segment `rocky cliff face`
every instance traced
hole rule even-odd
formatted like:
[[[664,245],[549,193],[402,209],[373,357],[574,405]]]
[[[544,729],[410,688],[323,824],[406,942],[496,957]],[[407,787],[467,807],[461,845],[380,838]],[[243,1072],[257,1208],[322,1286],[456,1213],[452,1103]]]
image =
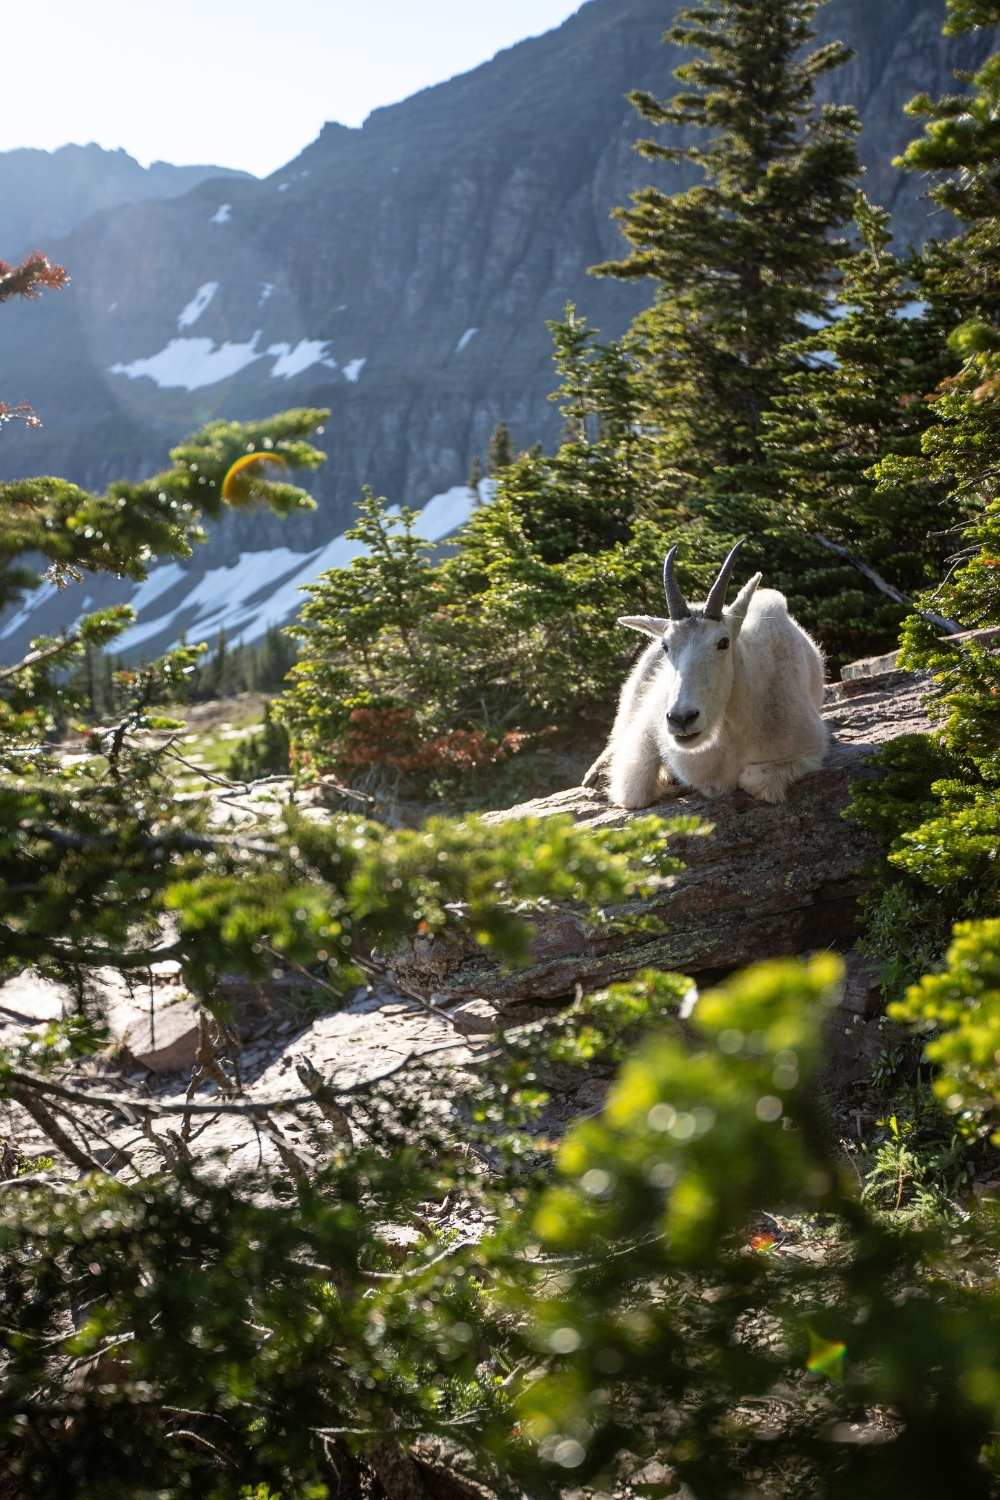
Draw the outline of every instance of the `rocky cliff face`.
[[[116,208],[43,247],[72,270],[73,287],[32,307],[5,308],[0,387],[7,399],[30,399],[46,420],[45,432],[4,435],[0,474],[55,472],[90,486],[155,469],[171,440],[215,416],[252,417],[292,404],[330,406],[329,463],[314,487],[321,504],[315,515],[283,525],[268,518],[229,517],[185,576],[188,601],[214,569],[213,596],[245,587],[231,566],[242,552],[261,560],[251,571],[263,606],[260,573],[278,581],[310,565],[347,523],[362,484],[412,505],[454,490],[501,417],[521,445],[558,438],[546,321],[573,299],[607,337],[621,334],[646,294],[641,289],[588,278],[587,267],[622,248],[610,211],[654,170],[631,150],[641,125],[623,96],[632,87],[670,92],[677,53],[659,42],[678,0],[591,0],[560,29],[513,47],[472,72],[372,115],[358,131],[330,124],[301,155],[266,181],[204,181],[182,197]],[[920,239],[929,227],[918,184],[887,165],[914,130],[901,108],[918,87],[944,92],[956,67],[975,65],[985,44],[940,38],[945,0],[833,0],[822,13],[822,37],[839,36],[857,47],[856,59],[825,86],[859,106],[866,124],[862,145],[871,195],[893,204],[902,236]],[[30,619],[0,625],[0,652],[11,655],[29,629],[52,629],[74,618],[88,592],[94,605],[128,594],[102,583],[43,600]],[[171,574],[171,590],[159,589],[143,649],[165,645],[184,627],[211,635],[223,616],[187,607]],[[668,189],[687,185],[682,174],[658,167],[657,180]]]

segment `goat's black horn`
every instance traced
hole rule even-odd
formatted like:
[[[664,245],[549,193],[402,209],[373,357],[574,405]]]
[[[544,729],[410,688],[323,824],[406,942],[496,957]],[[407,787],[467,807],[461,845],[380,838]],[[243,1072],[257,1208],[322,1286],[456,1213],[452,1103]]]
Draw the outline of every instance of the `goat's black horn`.
[[[674,572],[674,558],[678,548],[674,546],[667,553],[664,564],[663,579],[669,617],[674,622],[690,618],[690,611],[677,582]]]
[[[706,600],[704,608],[705,618],[717,621],[721,620],[725,604],[731,575],[737,555],[747,538],[742,538],[733,547],[725,560]]]

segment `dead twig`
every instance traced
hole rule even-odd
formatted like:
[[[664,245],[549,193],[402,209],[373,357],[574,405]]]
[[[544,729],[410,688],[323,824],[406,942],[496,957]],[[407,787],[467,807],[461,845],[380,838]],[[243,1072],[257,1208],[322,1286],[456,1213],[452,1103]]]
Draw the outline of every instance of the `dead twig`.
[[[32,1091],[30,1082],[20,1086],[16,1085],[9,1089],[10,1097],[20,1104],[63,1155],[83,1172],[105,1174],[105,1168],[75,1142],[61,1126],[50,1111]],[[73,1102],[86,1102],[82,1094]]]
[[[366,1279],[396,1281],[414,1279],[421,1276],[466,1249],[477,1249],[479,1242],[472,1239],[463,1239],[447,1247],[429,1260],[415,1267],[392,1272],[362,1271],[361,1273]]]
[[[422,1010],[445,1022],[462,1035],[466,1035],[461,1029],[459,1023],[445,1010],[433,1004],[429,998],[400,981],[369,959],[354,955],[353,960],[369,977],[386,980],[403,996],[414,1001]]]
[[[910,609],[949,634],[959,633],[963,627],[958,623],[933,611],[919,609],[911,598],[897,589],[848,548],[832,540],[821,533],[813,533],[813,539],[826,550],[844,559],[881,592],[898,604]]]
[[[303,1057],[296,1061],[296,1073],[301,1083],[310,1093],[321,1113],[334,1127],[336,1131],[350,1146],[355,1145],[349,1118],[344,1109],[338,1103],[321,1075],[309,1058]]]
[[[41,1094],[122,1113],[130,1123],[137,1124],[143,1114],[158,1117],[191,1114],[240,1116],[256,1120],[265,1115],[291,1111],[316,1102],[314,1094],[256,1100],[252,1099],[174,1102],[90,1093],[69,1088],[52,1080],[12,1069],[0,1077],[0,1097],[4,1091],[15,1098],[15,1091]],[[470,1045],[470,1038],[464,1038],[423,1050],[406,1053],[381,1072],[342,1086],[328,1080],[324,1086],[338,1097],[358,1095],[395,1076],[413,1064],[435,1055]],[[498,1054],[478,1054],[480,1059]]]

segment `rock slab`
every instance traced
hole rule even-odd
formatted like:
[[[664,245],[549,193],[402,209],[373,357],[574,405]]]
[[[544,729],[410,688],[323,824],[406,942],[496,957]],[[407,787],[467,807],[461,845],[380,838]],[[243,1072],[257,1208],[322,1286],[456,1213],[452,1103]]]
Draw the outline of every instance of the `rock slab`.
[[[608,911],[597,925],[588,924],[576,909],[561,907],[539,920],[526,967],[503,970],[459,930],[446,938],[416,939],[392,957],[393,974],[402,984],[453,999],[483,997],[501,1005],[568,998],[578,985],[587,990],[631,975],[645,967],[684,972],[700,983],[758,959],[827,948],[848,949],[859,928],[858,899],[868,885],[867,868],[877,849],[867,833],[843,817],[852,783],[875,774],[868,762],[873,749],[901,734],[927,729],[921,682],[895,674],[882,686],[825,710],[836,738],[825,766],[790,789],[786,803],[770,806],[739,792],[709,800],[692,793],[641,811],[666,817],[694,814],[714,825],[710,836],[676,838],[670,846],[684,862],[685,870],[652,896]],[[635,815],[609,804],[603,793],[578,787],[490,815],[494,821],[569,812],[581,825],[595,829],[625,826]],[[646,919],[642,930],[636,930],[635,918]]]

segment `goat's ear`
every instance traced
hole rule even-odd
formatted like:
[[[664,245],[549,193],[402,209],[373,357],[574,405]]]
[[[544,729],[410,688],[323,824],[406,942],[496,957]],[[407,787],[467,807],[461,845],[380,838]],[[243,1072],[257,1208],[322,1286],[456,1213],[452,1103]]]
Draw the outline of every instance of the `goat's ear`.
[[[750,578],[740,591],[733,603],[725,612],[727,620],[738,626],[742,624],[746,616],[755,593],[763,575],[758,572]]]
[[[644,616],[637,616],[633,617],[620,617],[617,622],[618,624],[659,639],[663,637],[669,624],[668,620],[656,617]]]

